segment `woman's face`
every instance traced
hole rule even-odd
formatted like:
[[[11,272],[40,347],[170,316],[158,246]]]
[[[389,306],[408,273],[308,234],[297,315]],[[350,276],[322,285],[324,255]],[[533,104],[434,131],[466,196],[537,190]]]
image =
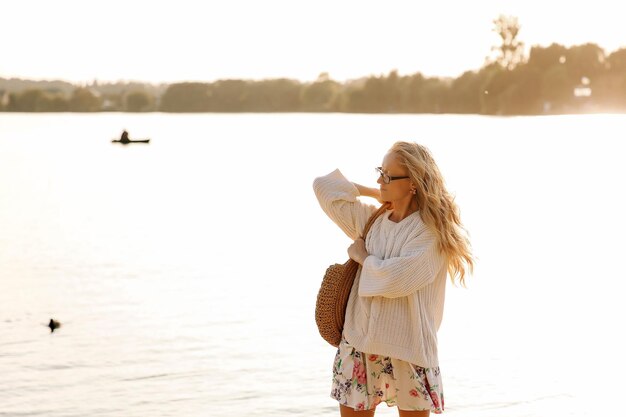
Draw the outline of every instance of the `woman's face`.
[[[411,188],[411,179],[409,178],[392,180],[387,184],[384,183],[382,174],[377,181],[380,186],[381,198],[384,201],[397,201],[412,196]],[[389,152],[385,156],[382,163],[382,171],[387,175],[391,177],[408,177],[409,173],[407,169],[400,164],[400,158],[394,153]]]

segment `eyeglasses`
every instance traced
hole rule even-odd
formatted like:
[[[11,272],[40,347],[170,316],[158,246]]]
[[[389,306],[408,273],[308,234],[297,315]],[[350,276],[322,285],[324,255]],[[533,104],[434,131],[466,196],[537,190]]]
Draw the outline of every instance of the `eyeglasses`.
[[[391,181],[401,179],[407,179],[411,177],[407,176],[390,176],[384,173],[382,169],[382,167],[376,167],[375,170],[379,175],[379,177],[383,179],[384,184],[389,184]]]

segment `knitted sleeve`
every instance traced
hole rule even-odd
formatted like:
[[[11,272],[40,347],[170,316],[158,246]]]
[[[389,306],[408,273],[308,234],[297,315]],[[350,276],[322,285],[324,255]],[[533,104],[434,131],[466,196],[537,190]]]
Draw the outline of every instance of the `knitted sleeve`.
[[[359,296],[366,297],[381,296],[389,298],[408,296],[433,282],[444,258],[440,255],[435,235],[427,229],[407,243],[401,252],[401,256],[382,259],[370,254],[363,263],[360,277],[359,290]]]
[[[347,236],[354,240],[358,238],[362,232],[365,224],[371,215],[376,209],[375,205],[370,205],[363,203],[357,198],[359,194],[358,190],[351,182],[346,179],[340,171],[337,169],[327,175],[315,179],[313,183],[315,194],[323,211],[329,216],[332,221],[336,223]]]

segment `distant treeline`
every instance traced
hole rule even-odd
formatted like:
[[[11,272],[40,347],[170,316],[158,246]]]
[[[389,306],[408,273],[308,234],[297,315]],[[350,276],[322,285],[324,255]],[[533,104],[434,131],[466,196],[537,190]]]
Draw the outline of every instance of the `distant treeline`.
[[[626,111],[626,47],[607,55],[597,44],[585,44],[567,48],[556,43],[548,47],[533,46],[528,57],[510,53],[521,50],[521,44],[514,42],[518,30],[507,40],[503,34],[499,58],[487,63],[479,71],[467,71],[456,79],[428,77],[419,74],[400,76],[395,70],[384,76],[374,76],[344,83],[335,82],[326,74],[321,74],[315,82],[303,83],[288,79],[275,79],[259,81],[233,80],[221,80],[210,83],[176,83],[157,88],[136,84],[131,88],[105,92],[100,85],[76,87],[70,92],[53,89],[30,88],[19,92],[3,92],[0,88],[0,110],[10,112],[87,112],[110,111],[149,112],[323,112],[396,113],[457,113],[514,115],[529,114],[563,113],[594,110]]]

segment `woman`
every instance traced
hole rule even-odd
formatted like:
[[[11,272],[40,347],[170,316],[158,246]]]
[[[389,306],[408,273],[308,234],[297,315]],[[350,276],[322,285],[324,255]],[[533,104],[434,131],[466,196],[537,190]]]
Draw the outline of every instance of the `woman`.
[[[463,285],[466,272],[474,268],[470,245],[460,221],[458,209],[452,197],[446,190],[442,176],[430,152],[424,147],[414,143],[396,142],[384,157],[381,167],[377,168],[379,189],[371,188],[349,182],[338,170],[314,180],[314,189],[322,209],[354,242],[348,249],[349,256],[361,265],[349,297],[342,339],[334,361],[331,397],[339,401],[341,416],[374,416],[375,406],[384,401],[389,406],[397,406],[401,417],[430,415],[430,411],[439,414],[445,407],[437,351],[437,331],[442,320],[446,277],[457,278]],[[392,204],[373,224],[365,242],[360,236],[365,224],[377,207],[358,201],[357,196],[371,197]]]

